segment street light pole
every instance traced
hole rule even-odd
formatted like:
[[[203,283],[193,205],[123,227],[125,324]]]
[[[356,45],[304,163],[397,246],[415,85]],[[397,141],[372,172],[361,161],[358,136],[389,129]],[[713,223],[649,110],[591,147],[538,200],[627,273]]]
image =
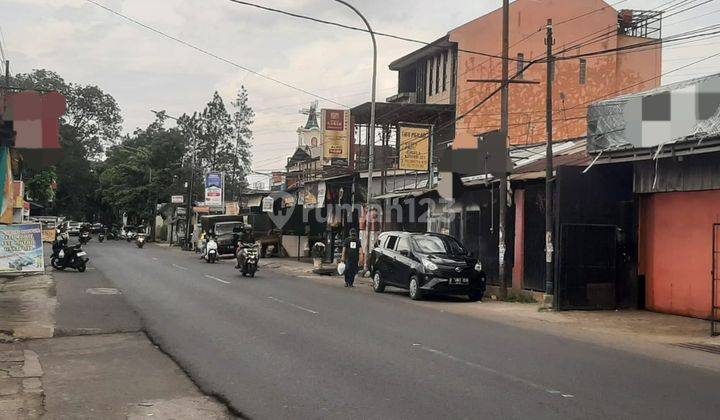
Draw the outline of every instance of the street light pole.
[[[194,132],[192,130],[188,130],[188,132],[191,137],[192,142],[191,163],[191,167],[189,185],[189,190],[187,199],[186,214],[185,244],[185,246],[189,248],[190,238],[191,217],[192,205],[192,197],[194,186],[194,172],[196,161],[196,153],[197,139]],[[167,114],[163,111],[158,111],[150,110],[155,114],[178,121],[178,118]]]
[[[370,248],[370,208],[372,197],[372,188],[374,164],[375,123],[376,111],[376,90],[377,68],[377,45],[375,35],[368,21],[355,7],[343,0],[333,0],[346,6],[351,9],[362,19],[370,34],[373,46],[373,66],[371,96],[371,107],[370,124],[368,160],[368,179],[365,220],[366,225],[365,228],[364,254],[365,254],[363,271],[367,273]]]

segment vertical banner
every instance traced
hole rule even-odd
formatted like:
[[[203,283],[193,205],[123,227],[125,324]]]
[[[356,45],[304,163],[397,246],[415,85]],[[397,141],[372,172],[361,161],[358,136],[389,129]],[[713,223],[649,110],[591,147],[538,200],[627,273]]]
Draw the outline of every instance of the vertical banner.
[[[345,110],[322,109],[321,118],[323,130],[323,159],[327,164],[338,165],[348,165],[349,160],[350,138],[350,110]]]
[[[398,146],[399,152],[399,164],[398,168],[402,170],[425,171],[429,171],[430,139],[430,126],[406,125],[401,123],[398,127],[398,132],[399,142]]]
[[[44,272],[43,244],[43,234],[41,224],[24,224],[22,225],[12,225],[0,226],[0,272]]]
[[[210,171],[205,175],[205,206],[212,207],[223,207],[223,176],[222,172]]]

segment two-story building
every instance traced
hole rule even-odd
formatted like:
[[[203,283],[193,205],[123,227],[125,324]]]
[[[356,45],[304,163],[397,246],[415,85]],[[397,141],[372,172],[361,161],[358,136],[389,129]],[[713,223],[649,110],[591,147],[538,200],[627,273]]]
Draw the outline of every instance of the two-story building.
[[[533,83],[514,83],[509,86],[508,147],[517,173],[512,173],[505,245],[513,272],[512,286],[519,290],[544,291],[545,232],[544,171],[546,132],[546,90],[547,86],[546,33],[549,19],[553,26],[555,62],[551,73],[554,106],[552,112],[556,174],[565,172],[563,187],[581,190],[584,182],[591,182],[591,177],[582,177],[576,172],[559,170],[566,163],[578,164],[588,162],[588,156],[583,146],[586,138],[588,106],[596,101],[653,88],[660,84],[662,51],[659,44],[628,50],[615,50],[656,39],[661,35],[661,14],[653,11],[616,10],[603,0],[517,0],[510,5],[509,15],[510,53],[510,77]],[[497,92],[501,78],[502,10],[498,9],[451,30],[441,38],[392,62],[390,69],[398,72],[398,93],[386,100],[402,104],[435,104],[453,107],[454,118],[449,125],[452,148],[456,151],[477,148],[480,134],[500,129],[501,97]],[[491,282],[498,282],[498,182],[487,174],[479,161],[476,171],[464,177],[441,175],[440,189],[456,201],[451,209],[455,217],[441,228],[448,230],[484,261]],[[446,144],[439,143],[434,156],[441,156]],[[599,51],[606,53],[570,58]],[[451,195],[445,190],[450,185]]]

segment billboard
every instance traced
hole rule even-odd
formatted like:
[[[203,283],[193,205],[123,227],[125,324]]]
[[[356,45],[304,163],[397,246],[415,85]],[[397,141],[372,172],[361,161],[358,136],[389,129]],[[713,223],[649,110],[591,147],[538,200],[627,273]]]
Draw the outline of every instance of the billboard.
[[[205,175],[205,206],[212,207],[223,207],[223,190],[224,178],[222,172],[210,171]]]
[[[398,168],[402,170],[429,171],[430,138],[431,132],[429,126],[412,126],[400,124],[398,129],[399,145],[399,163]]]
[[[36,224],[6,225],[0,226],[0,272],[10,272],[14,273],[23,272],[44,272],[43,244],[43,234],[41,224]]]
[[[350,152],[350,110],[345,110],[322,109],[321,117],[323,132],[323,160],[332,164],[347,165],[349,160]]]

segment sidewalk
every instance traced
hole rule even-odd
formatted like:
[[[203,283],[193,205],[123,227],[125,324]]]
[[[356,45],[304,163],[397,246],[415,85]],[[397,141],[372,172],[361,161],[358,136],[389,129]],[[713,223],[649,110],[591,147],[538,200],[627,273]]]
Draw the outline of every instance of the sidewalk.
[[[90,266],[85,274],[72,271],[12,278],[0,278],[0,357],[0,418],[27,419],[43,418],[54,419],[135,419],[151,417],[161,419],[224,419],[232,417],[223,404],[203,394],[175,362],[157,348],[142,331],[142,321],[139,315],[127,305],[121,293],[101,273]]]
[[[431,296],[424,301],[410,303],[426,306],[443,312],[500,322],[515,326],[642,353],[651,351],[676,361],[683,358],[692,359],[696,365],[714,365],[720,371],[720,360],[715,352],[720,353],[720,337],[709,337],[709,321],[639,310],[593,311],[571,311],[553,312],[539,311],[539,304],[501,302],[487,298],[481,302],[471,303],[460,298]],[[305,279],[342,286],[342,279],[312,274],[312,265],[290,259],[272,258],[261,260],[260,267]],[[355,284],[371,286],[371,279],[358,277]],[[406,293],[399,289],[391,289],[388,293],[401,295]]]

